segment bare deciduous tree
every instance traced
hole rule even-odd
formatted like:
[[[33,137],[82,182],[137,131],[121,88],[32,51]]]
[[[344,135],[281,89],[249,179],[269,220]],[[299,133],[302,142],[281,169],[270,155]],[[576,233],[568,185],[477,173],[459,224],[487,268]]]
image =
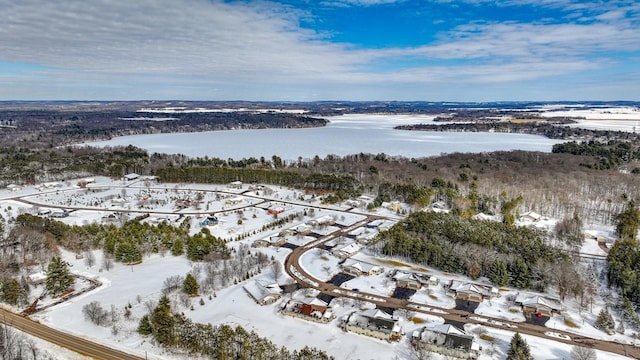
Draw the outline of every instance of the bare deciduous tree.
[[[165,294],[165,295],[178,290],[181,288],[185,278],[179,275],[174,275],[165,279],[163,286],[162,293]]]
[[[112,258],[105,254],[103,257],[103,264],[102,262],[103,268],[107,271],[109,271],[113,266],[113,260]]]
[[[583,347],[578,346],[574,346],[571,351],[571,356],[573,360],[596,360],[597,358],[596,352],[594,349]]]
[[[87,267],[92,267],[95,265],[96,261],[95,255],[94,255],[93,251],[89,250],[84,253],[84,262]]]
[[[274,261],[271,266],[274,278],[274,282],[275,280],[277,282],[280,277],[282,276],[283,272],[282,264],[278,261]]]
[[[94,325],[102,326],[106,323],[107,319],[107,313],[102,307],[98,301],[93,301],[82,308],[82,312],[87,320],[91,321]]]

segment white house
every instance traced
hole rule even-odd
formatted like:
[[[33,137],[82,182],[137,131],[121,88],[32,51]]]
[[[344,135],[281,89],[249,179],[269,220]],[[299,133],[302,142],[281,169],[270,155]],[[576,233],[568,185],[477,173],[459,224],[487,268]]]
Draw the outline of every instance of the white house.
[[[349,243],[351,244],[336,247],[336,248],[331,251],[332,255],[333,255],[339,258],[344,259],[348,258],[354,255],[360,251],[361,250],[361,246],[355,243]]]
[[[364,335],[383,340],[392,341],[399,341],[403,334],[397,319],[393,319],[392,316],[378,309],[371,309],[361,312],[354,312],[350,314],[343,320],[342,327],[346,331]]]
[[[380,266],[361,261],[356,260],[348,258],[341,264],[343,272],[347,274],[355,276],[368,275],[378,275],[383,273],[384,269]]]
[[[255,280],[247,283],[243,288],[251,298],[255,300],[257,304],[264,305],[271,304],[281,298],[282,294],[282,290],[277,283],[271,283],[259,280]]]

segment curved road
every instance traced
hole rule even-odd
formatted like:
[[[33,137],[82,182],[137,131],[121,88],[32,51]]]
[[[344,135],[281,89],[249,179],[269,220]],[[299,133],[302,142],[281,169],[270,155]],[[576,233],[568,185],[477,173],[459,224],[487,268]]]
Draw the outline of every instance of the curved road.
[[[25,317],[10,312],[0,308],[0,322],[21,331],[37,337],[41,339],[60,346],[89,357],[97,359],[114,360],[142,360],[143,358],[129,354],[89,340],[54,329]]]
[[[640,349],[633,346],[580,336],[573,333],[553,329],[528,323],[516,322],[476,315],[468,312],[454,309],[442,308],[386,296],[347,289],[324,282],[307,273],[299,264],[300,257],[306,252],[334,238],[345,234],[354,228],[363,225],[377,217],[370,216],[364,220],[346,228],[320,238],[306,245],[298,247],[289,254],[285,261],[285,271],[302,286],[313,288],[328,295],[366,301],[378,305],[390,308],[399,309],[442,317],[446,320],[451,320],[459,322],[480,324],[485,326],[518,332],[568,344],[584,346],[600,350],[640,359]],[[566,336],[566,340],[560,337],[547,335],[551,333]]]

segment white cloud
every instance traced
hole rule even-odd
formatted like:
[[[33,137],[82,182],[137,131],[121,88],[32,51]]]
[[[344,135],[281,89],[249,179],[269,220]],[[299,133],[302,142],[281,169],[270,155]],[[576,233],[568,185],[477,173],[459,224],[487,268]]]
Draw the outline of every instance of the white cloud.
[[[3,10],[3,20],[0,24],[0,58],[5,61],[24,62],[64,69],[110,73],[163,74],[206,74],[245,76],[266,72],[275,74],[307,73],[348,70],[356,60],[340,47],[318,40],[315,33],[297,27],[297,18],[278,7],[263,5],[226,4],[220,1],[190,0],[177,2],[144,0],[111,2],[71,0],[60,2],[22,1],[0,0],[0,6]]]
[[[44,2],[37,0],[0,0],[0,61],[37,64],[46,68],[24,69],[18,74],[0,74],[0,99],[32,98],[151,99],[313,99],[313,93],[322,98],[347,99],[384,93],[413,95],[420,86],[429,87],[435,84],[456,88],[535,81],[581,73],[610,66],[606,52],[640,52],[640,34],[637,23],[637,5],[618,10],[604,7],[586,23],[562,24],[506,22],[502,23],[470,23],[441,34],[437,42],[411,48],[371,49],[355,49],[346,44],[333,44],[326,35],[299,27],[300,18],[309,14],[289,7],[266,2],[252,3],[241,2],[228,3],[218,0],[138,0],[134,1],[72,0]],[[394,2],[398,0],[341,0],[336,3],[365,6]],[[412,64],[383,71],[372,71],[382,63],[392,63],[396,60],[416,60]],[[575,1],[543,0],[547,6],[574,7]],[[507,3],[532,3],[534,0],[512,0]],[[454,59],[455,64],[442,64]]]

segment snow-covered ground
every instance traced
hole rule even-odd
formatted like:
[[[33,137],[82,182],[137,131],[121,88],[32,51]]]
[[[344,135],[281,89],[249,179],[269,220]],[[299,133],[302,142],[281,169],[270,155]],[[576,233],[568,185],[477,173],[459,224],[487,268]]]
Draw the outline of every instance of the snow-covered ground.
[[[569,126],[588,129],[601,130],[608,130],[634,132],[640,131],[640,126],[638,126],[640,119],[640,109],[633,107],[604,107],[602,108],[593,108],[589,109],[577,108],[549,108],[539,114],[543,117],[561,117],[576,118],[577,123]]]
[[[217,226],[207,226],[213,235],[232,240],[239,234],[248,234],[243,240],[230,242],[229,246],[236,248],[242,243],[249,244],[300,224],[329,215],[341,226],[349,226],[363,219],[365,214],[345,210],[345,206],[321,207],[319,201],[298,191],[277,187],[240,194],[241,190],[221,186],[190,184],[146,184],[142,181],[126,182],[100,178],[88,189],[81,189],[72,182],[67,182],[54,189],[40,190],[30,187],[15,191],[0,190],[0,212],[6,220],[23,212],[35,213],[49,207],[55,211],[57,205],[69,209],[82,207],[61,220],[70,224],[82,224],[104,221],[103,216],[119,209],[148,211],[154,221],[178,219],[180,213],[193,216],[192,231],[197,232],[204,226],[198,221],[215,211],[221,220]],[[145,258],[140,265],[128,266],[117,263],[108,271],[97,265],[88,268],[84,260],[76,258],[76,254],[62,250],[62,257],[71,264],[71,271],[102,281],[101,287],[34,315],[37,319],[54,327],[151,359],[177,359],[181,357],[166,353],[135,332],[139,320],[160,296],[164,280],[171,276],[185,276],[195,265],[183,257],[155,254]],[[278,310],[290,297],[314,296],[314,291],[302,290],[271,305],[258,306],[241,286],[257,279],[273,281],[272,270],[268,269],[250,280],[202,296],[203,306],[198,299],[192,299],[193,310],[176,300],[171,306],[198,322],[239,325],[256,332],[280,346],[298,349],[307,345],[320,348],[338,359],[411,359],[407,337],[393,344],[342,331],[337,325],[340,317],[369,304],[343,299],[334,299],[331,303],[337,318],[328,324],[319,324],[281,315]],[[344,283],[345,288],[386,296],[392,294],[395,284],[389,275],[396,269],[421,273],[438,278],[440,282],[418,290],[410,299],[424,304],[425,308],[438,307],[448,309],[456,306],[444,287],[451,280],[466,280],[460,276],[444,273],[395,259],[379,258],[364,251],[354,256],[357,260],[384,266],[383,274],[359,277]],[[563,304],[566,308],[562,316],[555,316],[547,324],[550,330],[563,330],[582,336],[629,342],[631,333],[607,335],[592,327],[596,314],[606,304],[597,296],[589,307],[580,307],[578,301],[570,299]],[[315,249],[301,256],[302,267],[314,277],[325,281],[340,271],[340,260],[328,251]],[[517,290],[505,288],[500,291],[501,296],[483,304],[476,311],[477,315],[519,322],[524,321],[522,314],[514,310],[512,299]],[[525,336],[537,359],[569,358],[571,346],[530,336]],[[97,300],[108,312],[113,308],[119,319],[115,326],[103,327],[91,324],[82,314],[82,306]],[[487,328],[488,333],[496,339],[495,345],[485,342],[481,359],[502,358],[513,332]],[[407,334],[429,323],[442,323],[442,317],[414,313],[414,320],[401,319],[402,330]],[[263,230],[275,217],[265,209],[278,203],[287,209],[278,218],[293,215],[294,220],[280,227]],[[602,257],[607,253],[591,237],[586,240],[580,253]],[[291,250],[284,248],[259,248],[250,251],[260,251],[282,263]],[[200,203],[181,210],[176,209],[176,201],[201,197]],[[287,242],[299,246],[313,240],[313,236],[287,236]],[[338,225],[314,227],[313,233],[324,235],[340,229]],[[400,217],[396,212],[379,209],[375,215],[389,216],[391,224]],[[588,233],[594,236],[610,234],[611,229],[595,226]],[[620,359],[624,357],[599,352],[599,359]],[[552,226],[552,219],[542,219],[536,226]],[[94,251],[97,264],[102,264],[102,251]],[[131,307],[131,317],[127,320],[123,316],[125,307]],[[597,272],[598,260],[589,259],[584,266],[596,261],[594,268]],[[39,205],[23,203],[19,196]],[[112,199],[125,199],[113,206]],[[287,282],[285,273],[278,281]]]

